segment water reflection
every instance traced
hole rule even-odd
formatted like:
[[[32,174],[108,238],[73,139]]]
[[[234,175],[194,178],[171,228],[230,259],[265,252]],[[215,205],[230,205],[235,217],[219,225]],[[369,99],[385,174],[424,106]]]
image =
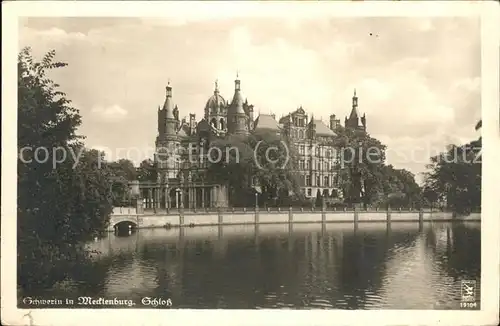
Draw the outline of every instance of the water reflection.
[[[82,267],[82,273],[63,294],[68,294],[126,298],[138,301],[144,296],[171,298],[175,308],[276,308],[399,309],[457,309],[460,298],[460,280],[465,279],[480,279],[480,223],[438,224],[428,223],[419,228],[418,223],[392,223],[389,229],[382,223],[360,223],[357,229],[351,224],[315,224],[236,226],[141,230],[124,237],[112,234],[88,246],[102,252],[94,257],[94,263]],[[55,287],[51,293],[61,291]]]

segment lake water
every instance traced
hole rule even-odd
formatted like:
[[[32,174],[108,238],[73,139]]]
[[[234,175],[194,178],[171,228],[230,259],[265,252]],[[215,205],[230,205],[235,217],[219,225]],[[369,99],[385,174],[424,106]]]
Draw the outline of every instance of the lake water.
[[[425,223],[422,228],[416,223],[398,222],[387,228],[386,223],[362,223],[356,228],[350,223],[343,223],[279,225],[200,227],[176,229],[144,229],[122,236],[112,234],[89,244],[89,248],[101,252],[94,255],[93,264],[84,264],[79,278],[49,290],[43,296],[62,298],[84,296],[133,300],[136,308],[151,308],[140,303],[143,297],[169,299],[173,308],[260,308],[393,309],[459,309],[462,280],[476,280],[477,309],[480,302],[480,223]]]

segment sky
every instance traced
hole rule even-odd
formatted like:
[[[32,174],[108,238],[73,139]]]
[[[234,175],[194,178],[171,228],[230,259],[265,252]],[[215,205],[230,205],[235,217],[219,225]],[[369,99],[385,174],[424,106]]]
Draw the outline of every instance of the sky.
[[[38,59],[50,49],[56,49],[56,59],[69,63],[67,67],[51,72],[52,77],[80,111],[83,122],[78,133],[86,135],[86,146],[105,150],[109,159],[128,158],[137,163],[152,155],[157,129],[157,108],[164,103],[166,85],[169,81],[173,89],[173,102],[178,105],[181,118],[195,112],[197,120],[202,118],[206,101],[213,93],[215,79],[224,98],[230,102],[234,92],[234,81],[238,72],[243,94],[259,113],[274,113],[278,118],[302,106],[309,114],[327,121],[330,114],[334,114],[343,122],[350,112],[353,90],[357,92],[360,114],[366,114],[368,132],[387,146],[387,163],[412,171],[420,182],[430,156],[442,150],[450,143],[461,144],[479,137],[474,127],[481,114],[480,84],[481,80],[480,25],[476,17],[322,17],[314,18],[230,17],[221,14],[222,18],[190,19],[184,16],[176,18],[55,18],[24,18],[19,21],[19,47],[30,46]]]

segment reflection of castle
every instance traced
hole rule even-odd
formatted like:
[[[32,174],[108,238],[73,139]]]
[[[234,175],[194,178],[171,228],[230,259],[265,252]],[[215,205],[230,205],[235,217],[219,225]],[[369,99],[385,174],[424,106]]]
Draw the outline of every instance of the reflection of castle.
[[[158,107],[158,135],[156,139],[156,150],[155,159],[158,175],[157,183],[151,184],[142,183],[141,187],[147,208],[184,207],[188,208],[228,206],[228,189],[223,185],[207,184],[206,172],[209,163],[206,157],[211,142],[229,135],[246,135],[258,130],[272,131],[283,135],[295,148],[299,156],[298,172],[301,177],[302,190],[307,197],[315,197],[318,190],[328,197],[337,197],[337,180],[336,175],[337,151],[334,145],[337,128],[342,128],[334,115],[330,115],[330,126],[313,117],[309,119],[302,107],[276,121],[275,116],[270,114],[261,114],[254,120],[254,106],[242,97],[240,79],[236,78],[234,94],[231,102],[227,102],[221,95],[216,81],[214,93],[206,102],[203,119],[197,122],[194,114],[189,114],[189,120],[179,118],[179,108],[173,104],[172,91],[170,84],[166,87],[166,96],[163,107]],[[362,130],[366,130],[366,116],[360,118],[357,108],[357,97],[354,93],[351,115],[345,121],[345,127]],[[193,160],[195,156],[200,159]]]

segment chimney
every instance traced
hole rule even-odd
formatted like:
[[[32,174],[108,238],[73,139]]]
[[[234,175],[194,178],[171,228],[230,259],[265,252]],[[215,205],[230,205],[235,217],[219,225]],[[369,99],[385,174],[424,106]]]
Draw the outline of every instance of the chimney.
[[[335,114],[331,114],[333,115],[330,115],[330,128],[331,130],[335,130],[337,127],[337,122]]]
[[[189,119],[189,123],[190,133],[193,134],[194,134],[196,126],[196,123],[195,114],[191,114],[190,112]]]

